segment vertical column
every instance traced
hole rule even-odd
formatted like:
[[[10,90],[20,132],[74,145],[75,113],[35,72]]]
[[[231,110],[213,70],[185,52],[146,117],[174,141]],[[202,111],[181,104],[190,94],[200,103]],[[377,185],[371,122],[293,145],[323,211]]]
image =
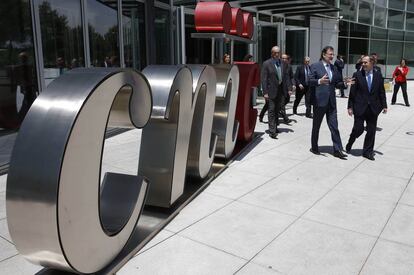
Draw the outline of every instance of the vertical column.
[[[118,18],[118,38],[119,42],[120,66],[121,68],[125,68],[124,44],[123,26],[122,9],[122,0],[117,0],[117,4],[118,10],[117,8]]]

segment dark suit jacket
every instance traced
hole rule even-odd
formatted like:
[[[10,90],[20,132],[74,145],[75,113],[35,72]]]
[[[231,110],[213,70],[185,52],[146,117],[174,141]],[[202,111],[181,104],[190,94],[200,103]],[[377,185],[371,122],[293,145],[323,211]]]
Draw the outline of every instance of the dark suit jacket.
[[[318,80],[324,76],[327,72],[325,67],[322,61],[320,61],[311,65],[311,73],[309,81],[309,85],[312,89],[311,96],[311,103],[315,106],[320,107],[324,107],[330,104],[334,108],[336,108],[336,99],[335,88],[347,88],[344,84],[342,76],[332,64],[330,66],[332,73],[332,79],[330,83],[325,85],[319,85]]]
[[[340,60],[336,60],[334,63],[334,65],[340,74],[342,75],[342,70],[343,70],[345,65],[343,61]]]
[[[306,85],[305,72],[305,66],[303,65],[301,65],[297,67],[295,74],[295,80],[297,87],[300,83],[301,84],[304,86],[308,86],[309,84],[309,77],[311,72],[310,71],[310,65],[309,68],[308,75],[309,73],[308,80],[308,85]]]
[[[275,66],[272,57],[264,62],[262,66],[261,77],[261,82],[263,94],[268,94],[270,99],[274,99],[280,93],[285,96],[285,90],[287,94],[287,89],[291,89],[292,84],[291,79],[289,75],[289,65],[285,63],[280,60],[281,67],[282,81],[282,86],[279,86],[277,78],[277,74]]]
[[[368,91],[368,84],[365,75],[365,71],[363,70],[354,73],[353,78],[355,78],[355,84],[351,86],[350,93],[348,101],[348,109],[351,107],[355,116],[362,116],[365,112],[369,106],[374,114],[379,115],[384,108],[387,108],[386,95],[385,96],[384,81],[382,75],[380,72],[374,69],[373,72],[373,76],[371,88],[371,92]]]

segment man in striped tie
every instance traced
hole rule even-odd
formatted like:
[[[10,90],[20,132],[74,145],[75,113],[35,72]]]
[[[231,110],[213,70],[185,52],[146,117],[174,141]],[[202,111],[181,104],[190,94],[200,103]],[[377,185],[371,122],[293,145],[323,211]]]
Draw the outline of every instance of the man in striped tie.
[[[348,103],[348,113],[350,116],[354,115],[354,125],[348,142],[346,146],[346,150],[349,154],[355,141],[364,131],[364,120],[366,123],[366,128],[367,132],[364,140],[363,149],[363,156],[370,160],[375,160],[374,155],[374,150],[375,138],[378,115],[383,111],[384,115],[387,111],[387,105],[383,78],[381,72],[374,69],[375,59],[373,56],[364,56],[362,59],[362,70],[354,73],[355,83],[351,88]]]

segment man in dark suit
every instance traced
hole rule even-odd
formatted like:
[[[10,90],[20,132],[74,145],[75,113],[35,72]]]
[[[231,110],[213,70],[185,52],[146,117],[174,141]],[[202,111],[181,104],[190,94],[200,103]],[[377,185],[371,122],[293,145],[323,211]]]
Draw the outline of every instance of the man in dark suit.
[[[278,132],[276,123],[277,123],[282,101],[282,97],[285,95],[283,89],[284,85],[291,86],[290,80],[288,74],[288,65],[280,60],[280,48],[276,46],[271,49],[271,58],[265,61],[262,66],[261,79],[261,83],[264,96],[266,101],[268,101],[268,109],[269,131],[269,137],[276,139]]]
[[[371,57],[373,58],[374,62],[373,69],[380,72],[382,74],[381,68],[378,65],[378,54],[376,53],[371,53]]]
[[[387,105],[383,78],[381,72],[374,69],[375,58],[371,56],[365,56],[362,60],[362,65],[363,69],[354,74],[355,83],[351,88],[348,103],[348,113],[350,116],[354,115],[354,125],[348,142],[346,146],[346,151],[349,153],[355,140],[364,133],[364,120],[366,123],[366,128],[367,132],[364,140],[363,151],[363,156],[370,160],[375,160],[373,148],[374,148],[376,129],[378,116],[381,112],[386,113],[387,111]]]
[[[331,134],[334,150],[334,156],[342,159],[346,159],[346,155],[342,152],[343,148],[338,127],[337,113],[335,88],[346,87],[342,77],[337,71],[335,67],[332,63],[334,56],[334,49],[330,46],[326,46],[322,51],[320,61],[311,65],[311,74],[309,84],[312,88],[311,101],[314,107],[312,134],[311,142],[312,144],[310,151],[315,154],[320,154],[318,147],[319,132],[322,120],[326,114],[327,118],[327,121]],[[352,84],[352,80],[348,80],[348,84]]]
[[[343,75],[343,71],[345,64],[343,59],[341,55],[339,55],[338,54],[337,59],[334,64],[338,72],[341,76]],[[345,98],[344,88],[342,87],[340,87],[340,91],[342,99],[343,98]]]
[[[310,97],[309,80],[311,71],[310,70],[310,58],[305,56],[304,60],[304,64],[297,67],[295,74],[296,91],[295,100],[293,106],[293,113],[297,115],[297,108],[303,96],[305,96],[306,116],[306,117],[311,118],[312,118],[311,109]]]
[[[287,69],[286,71],[290,81],[284,81],[283,83],[283,87],[284,97],[282,97],[280,112],[280,116],[282,117],[285,124],[290,124],[288,123],[292,122],[287,115],[286,110],[286,106],[290,101],[290,97],[292,94],[294,89],[296,89],[295,84],[294,76],[292,67],[290,64],[291,60],[289,55],[285,54],[282,54],[281,58],[282,62],[287,64]],[[278,125],[278,120],[277,123]]]

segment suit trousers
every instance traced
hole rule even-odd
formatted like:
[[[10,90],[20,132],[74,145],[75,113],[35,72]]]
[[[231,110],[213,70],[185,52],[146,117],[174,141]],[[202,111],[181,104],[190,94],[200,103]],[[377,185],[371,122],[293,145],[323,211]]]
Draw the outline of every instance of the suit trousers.
[[[364,140],[363,149],[363,154],[368,155],[372,154],[374,148],[376,131],[378,115],[373,112],[369,106],[363,115],[359,116],[354,116],[354,123],[352,131],[350,136],[349,143],[352,145],[358,137],[362,135],[364,131],[364,120],[366,123],[366,128],[367,132]]]
[[[304,86],[304,89],[302,90],[298,88],[297,88],[294,102],[293,107],[294,112],[296,112],[301,100],[302,100],[303,96],[305,96],[306,115],[311,115],[311,111],[310,96],[310,90],[308,86]]]
[[[331,133],[331,138],[333,142],[334,151],[342,151],[343,149],[340,134],[338,129],[337,110],[335,105],[335,107],[328,103],[328,105],[323,107],[314,106],[313,112],[314,110],[313,119],[312,134],[311,139],[312,149],[318,152],[318,143],[320,127],[323,119],[325,115],[329,129]]]
[[[400,86],[401,87],[403,95],[404,100],[406,105],[409,105],[408,97],[407,92],[407,83],[398,83],[396,82],[394,86],[394,91],[391,103],[395,103],[397,98],[397,94],[399,90]]]
[[[270,97],[268,100],[268,118],[269,130],[269,134],[276,134],[277,130],[277,124],[283,96],[282,93],[278,93],[276,97],[276,98],[271,99]]]
[[[265,104],[262,109],[259,115],[259,119],[262,121],[266,112],[267,112],[269,104],[269,101],[267,100],[266,99]]]

